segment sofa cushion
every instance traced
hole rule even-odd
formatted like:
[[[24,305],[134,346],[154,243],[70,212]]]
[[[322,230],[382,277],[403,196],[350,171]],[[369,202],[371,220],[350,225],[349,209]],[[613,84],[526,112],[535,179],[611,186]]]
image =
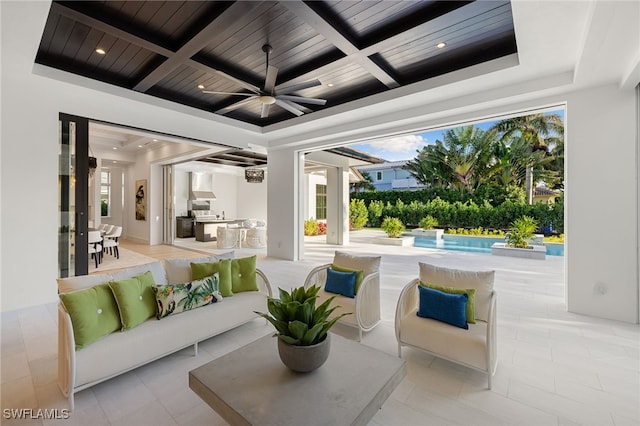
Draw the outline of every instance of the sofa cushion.
[[[144,274],[109,283],[119,309],[123,332],[142,323],[156,314],[156,302],[154,294],[151,288],[154,284],[153,276],[149,270]]]
[[[174,315],[186,311],[208,305],[222,300],[222,296],[219,291],[219,275],[217,272],[212,275],[200,280],[195,280],[187,283],[159,286],[153,285],[152,289],[155,295],[157,306],[156,318],[159,320],[170,315]]]
[[[140,275],[148,271],[152,274],[154,283],[160,285],[167,284],[167,280],[165,270],[161,261],[155,261],[147,264],[129,267],[129,268],[118,270],[111,273],[112,276],[112,280],[116,281]]]
[[[331,268],[327,268],[327,276],[324,289],[328,292],[339,294],[351,298],[355,298],[355,287],[357,274],[355,271],[349,272],[345,272],[337,271]]]
[[[232,289],[233,293],[236,293],[250,291],[259,291],[256,275],[256,263],[257,257],[255,254],[254,256],[231,260]]]
[[[341,267],[337,265],[333,264],[332,264],[330,268],[331,269],[335,271],[342,272],[353,272],[357,275],[355,275],[355,280],[354,295],[358,293],[359,288],[364,278],[364,271],[362,270],[356,270],[354,269]]]
[[[75,342],[75,349],[79,350],[96,340],[121,328],[121,323],[117,305],[112,292],[107,283],[102,283],[90,288],[66,293],[61,293],[59,296],[66,310],[69,314],[72,322]]]
[[[219,291],[223,297],[229,297],[233,296],[232,285],[232,259],[221,259],[214,262],[191,263],[191,280],[199,280],[217,273],[219,274]]]
[[[200,263],[215,262],[221,259],[231,258],[235,257],[235,253],[232,251],[230,252],[206,257],[192,258],[186,258],[166,259],[164,262],[164,266],[167,278],[167,283],[156,283],[159,284],[176,284],[190,282],[193,278],[191,274],[191,263]]]
[[[419,292],[419,306],[417,315],[424,318],[432,318],[463,329],[468,329],[468,325],[466,319],[466,307],[468,296],[466,293],[458,294],[447,293],[420,285],[418,286]]]
[[[475,289],[463,289],[452,287],[436,285],[435,284],[420,282],[420,286],[421,285],[437,290],[447,293],[454,294],[467,294],[468,298],[466,306],[466,318],[468,323],[475,323]]]
[[[433,284],[465,289],[470,288],[476,289],[475,296],[475,320],[487,321],[489,312],[489,307],[493,290],[495,271],[491,270],[481,271],[470,271],[446,268],[420,262],[419,265],[419,277],[420,281]]]

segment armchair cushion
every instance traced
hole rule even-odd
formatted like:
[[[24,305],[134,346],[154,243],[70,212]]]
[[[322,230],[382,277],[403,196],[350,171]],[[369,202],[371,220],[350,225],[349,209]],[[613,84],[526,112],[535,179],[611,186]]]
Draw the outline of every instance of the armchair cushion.
[[[362,270],[356,270],[348,268],[344,268],[334,264],[332,264],[330,268],[331,269],[338,272],[348,273],[353,272],[356,274],[355,277],[355,282],[354,295],[358,293],[358,290],[364,278],[364,271]],[[349,297],[353,297],[355,296],[351,296]]]
[[[463,329],[468,329],[466,317],[466,308],[468,297],[467,293],[457,294],[447,293],[420,285],[419,287],[419,307],[416,315],[425,318],[432,318]]]
[[[466,318],[468,323],[475,324],[475,289],[460,289],[452,287],[442,286],[432,284],[428,283],[420,282],[420,285],[437,290],[447,293],[454,294],[468,294],[468,299],[466,305]]]
[[[438,285],[447,286],[463,289],[475,288],[475,319],[484,321],[488,320],[490,302],[493,291],[493,287],[495,271],[491,270],[485,271],[470,271],[451,269],[420,262],[419,265],[419,277],[420,281]]]
[[[331,268],[327,268],[327,276],[325,286],[325,291],[342,295],[351,298],[355,298],[355,287],[357,274],[355,271],[349,272],[343,272],[337,271]]]
[[[365,276],[379,271],[380,268],[381,256],[359,256],[340,251],[336,251],[334,255],[333,265],[354,270],[362,270]]]

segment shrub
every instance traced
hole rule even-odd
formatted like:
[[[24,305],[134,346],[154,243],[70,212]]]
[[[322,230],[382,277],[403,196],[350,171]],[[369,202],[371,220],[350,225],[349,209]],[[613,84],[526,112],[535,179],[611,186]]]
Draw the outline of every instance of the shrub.
[[[350,205],[349,215],[351,223],[354,229],[359,229],[363,228],[366,224],[368,219],[368,211],[366,206],[363,200],[351,200]]]
[[[528,240],[532,238],[538,225],[536,220],[534,218],[527,216],[523,216],[514,221],[509,231],[506,235],[506,241],[509,246],[520,248],[526,248],[528,245]]]
[[[368,208],[368,217],[369,225],[373,227],[378,227],[380,226],[382,214],[384,206],[383,202],[378,200],[374,200],[369,203]]]
[[[327,226],[325,222],[318,222],[317,231],[316,235],[326,235],[327,230]]]
[[[305,220],[304,223],[304,235],[306,236],[310,236],[319,235],[317,234],[318,228],[318,223],[315,219],[311,219],[309,220]]]
[[[405,231],[405,227],[401,221],[397,218],[386,216],[381,225],[381,229],[387,233],[390,238],[397,238]]]
[[[431,229],[438,225],[438,220],[433,217],[429,215],[428,215],[424,217],[419,221],[419,226],[424,229]]]

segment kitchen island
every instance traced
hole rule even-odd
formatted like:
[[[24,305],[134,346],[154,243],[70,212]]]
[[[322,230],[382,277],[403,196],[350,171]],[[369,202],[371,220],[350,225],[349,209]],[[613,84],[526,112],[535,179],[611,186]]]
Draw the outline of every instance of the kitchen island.
[[[196,241],[204,242],[216,240],[217,230],[218,226],[232,224],[238,224],[240,227],[245,220],[246,219],[207,219],[197,218],[195,224],[195,237]]]

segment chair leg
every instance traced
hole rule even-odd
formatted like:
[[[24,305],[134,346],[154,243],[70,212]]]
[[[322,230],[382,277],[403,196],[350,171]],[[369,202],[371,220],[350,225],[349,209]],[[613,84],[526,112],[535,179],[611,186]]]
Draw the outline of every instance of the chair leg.
[[[98,259],[99,254],[97,251],[95,254],[94,252],[95,266],[97,269],[98,267],[98,262],[99,264]]]
[[[118,246],[114,246],[113,248],[117,259],[119,259],[119,253]]]

